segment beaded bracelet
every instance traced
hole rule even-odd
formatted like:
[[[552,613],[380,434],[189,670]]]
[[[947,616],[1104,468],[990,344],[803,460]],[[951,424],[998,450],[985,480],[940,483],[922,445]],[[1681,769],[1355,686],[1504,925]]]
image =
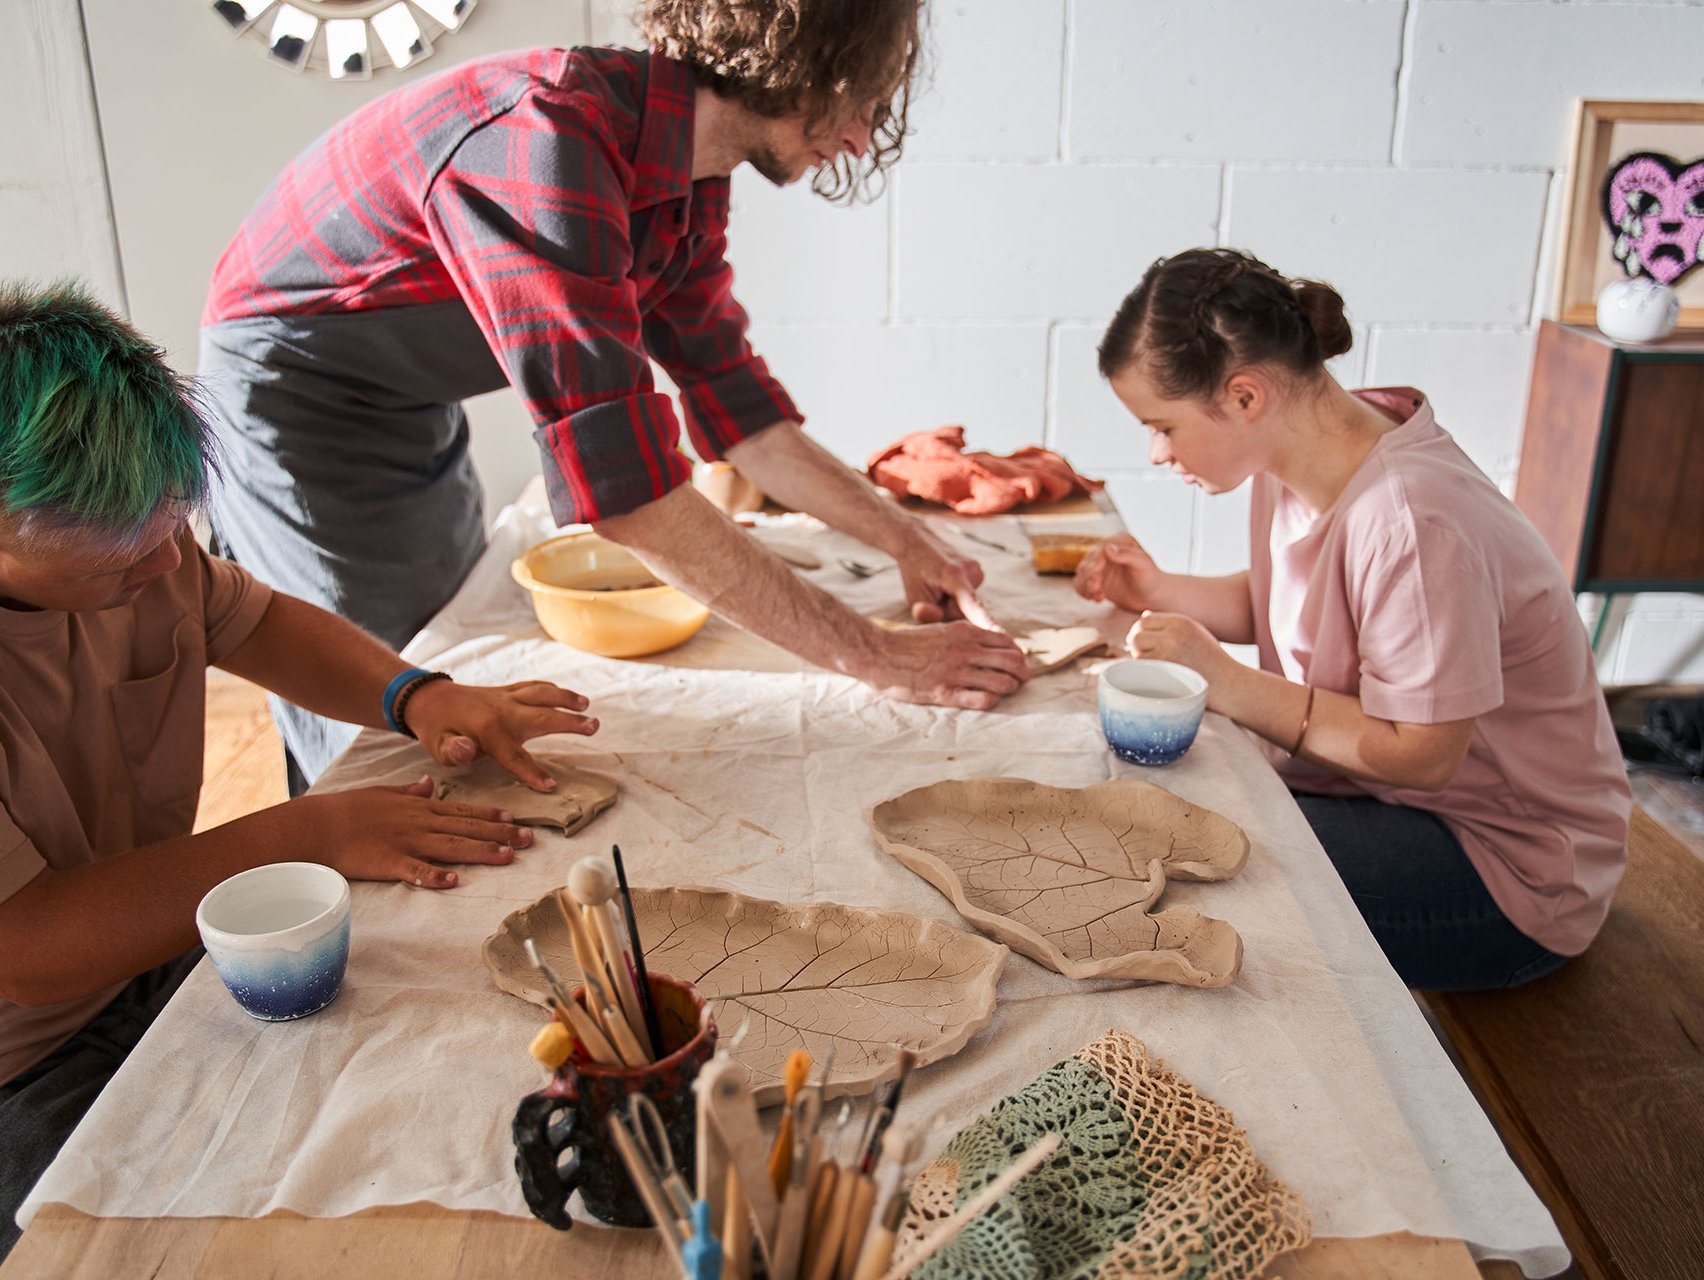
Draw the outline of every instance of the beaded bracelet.
[[[1299,754],[1311,721],[1311,714],[1313,709],[1315,690],[1311,683],[1307,688],[1307,697],[1303,716],[1295,744],[1289,754],[1293,757]]]
[[[412,738],[417,736],[408,726],[404,715],[406,704],[420,686],[431,681],[451,678],[449,673],[414,667],[398,673],[387,685],[381,699],[381,707],[386,724],[394,732]]]
[[[409,727],[409,700],[421,689],[421,685],[428,685],[435,680],[449,680],[450,672],[427,672],[403,686],[395,704],[390,711],[397,719],[397,732],[412,739],[417,734]]]

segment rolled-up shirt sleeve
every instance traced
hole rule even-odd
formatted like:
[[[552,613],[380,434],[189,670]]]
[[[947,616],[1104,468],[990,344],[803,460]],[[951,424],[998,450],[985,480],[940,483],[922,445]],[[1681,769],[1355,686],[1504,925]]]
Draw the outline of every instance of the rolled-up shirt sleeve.
[[[627,278],[633,259],[621,158],[611,141],[585,120],[535,109],[511,112],[468,135],[435,177],[425,211],[428,235],[489,344],[532,416],[553,514],[559,523],[589,522],[632,510],[669,492],[690,477],[690,462],[679,449],[679,425],[671,401],[654,389],[634,283]]]
[[[694,183],[694,222],[716,228],[699,243],[686,277],[645,317],[644,332],[649,350],[679,387],[688,432],[701,458],[718,459],[732,446],[779,421],[804,422],[796,405],[751,346],[747,336],[748,316],[732,291],[733,272],[726,260],[727,180],[721,179]]]

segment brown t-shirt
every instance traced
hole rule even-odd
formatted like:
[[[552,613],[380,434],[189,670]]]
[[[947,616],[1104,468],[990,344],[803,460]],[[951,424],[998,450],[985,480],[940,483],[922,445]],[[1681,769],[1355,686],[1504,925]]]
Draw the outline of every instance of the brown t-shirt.
[[[0,608],[0,901],[11,897],[48,867],[59,871],[86,865],[131,849],[191,833],[202,779],[205,715],[205,670],[247,640],[269,605],[272,591],[234,564],[206,555],[185,530],[180,568],[150,584],[128,605],[84,613]],[[0,999],[0,1083],[44,1058],[92,1018],[123,986],[119,984],[79,999],[49,1006],[25,1007]]]

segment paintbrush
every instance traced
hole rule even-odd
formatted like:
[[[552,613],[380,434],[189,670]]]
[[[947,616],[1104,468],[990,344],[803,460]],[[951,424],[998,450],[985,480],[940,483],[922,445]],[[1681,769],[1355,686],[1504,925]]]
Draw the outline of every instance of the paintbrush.
[[[811,1055],[803,1050],[795,1050],[789,1053],[784,1066],[784,1107],[769,1160],[769,1170],[777,1196],[781,1195],[788,1184],[793,1150],[794,1104],[806,1082],[812,1062]]]
[[[881,1148],[883,1135],[892,1121],[909,1074],[916,1064],[916,1052],[902,1048],[898,1053],[895,1078],[872,1116],[860,1162],[860,1172],[867,1174],[872,1172]]]
[[[659,1059],[667,1053],[663,1039],[647,969],[643,947],[637,926],[636,915],[619,845],[612,845],[612,855],[617,877],[619,894],[622,901],[637,980],[638,992],[646,1027],[656,1055]]]

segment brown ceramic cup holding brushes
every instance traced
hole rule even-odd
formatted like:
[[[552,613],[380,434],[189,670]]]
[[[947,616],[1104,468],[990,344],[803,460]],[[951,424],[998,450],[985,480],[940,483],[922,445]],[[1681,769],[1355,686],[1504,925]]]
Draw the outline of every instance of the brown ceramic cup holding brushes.
[[[704,1016],[705,1002],[690,983],[653,973],[650,984],[662,1029],[664,1055],[638,1066],[594,1062],[576,1054],[560,1066],[547,1086],[521,1100],[511,1126],[523,1195],[534,1215],[560,1230],[571,1228],[566,1202],[577,1192],[588,1215],[615,1225],[642,1227],[653,1224],[648,1210],[609,1135],[608,1116],[627,1114],[629,1096],[643,1093],[656,1105],[676,1167],[690,1170],[696,1147],[697,1105],[693,1084],[715,1050],[717,1031],[713,1020]],[[582,1004],[590,997],[587,987],[579,987],[569,998]]]

